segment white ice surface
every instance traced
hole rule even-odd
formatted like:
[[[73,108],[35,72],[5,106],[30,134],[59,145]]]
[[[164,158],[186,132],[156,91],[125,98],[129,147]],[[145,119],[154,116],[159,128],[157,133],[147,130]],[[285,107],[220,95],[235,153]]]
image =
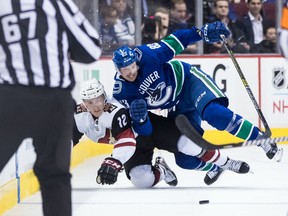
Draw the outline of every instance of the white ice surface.
[[[161,182],[152,189],[141,190],[135,189],[127,178],[124,172],[119,174],[117,182],[111,186],[107,185],[103,186],[95,183],[95,175],[102,161],[105,156],[100,156],[86,160],[85,162],[72,170],[73,204],[73,216],[80,216],[161,216],[263,216],[288,216],[288,145],[282,145],[284,152],[283,158],[280,163],[267,159],[262,148],[254,147],[247,147],[222,150],[222,154],[226,154],[233,159],[240,159],[245,161],[250,164],[251,170],[255,173],[241,174],[237,174],[230,171],[224,172],[217,182],[210,186],[206,186],[203,180],[206,172],[184,170],[180,168],[175,164],[173,155],[164,151],[155,151],[155,156],[162,155],[166,160],[170,167],[174,170],[178,177],[178,183],[177,187],[169,187],[165,182]],[[39,192],[34,195],[26,199],[12,209],[6,212],[3,216],[38,216],[43,215],[41,209],[41,198]],[[199,204],[199,200],[209,200],[209,204]]]

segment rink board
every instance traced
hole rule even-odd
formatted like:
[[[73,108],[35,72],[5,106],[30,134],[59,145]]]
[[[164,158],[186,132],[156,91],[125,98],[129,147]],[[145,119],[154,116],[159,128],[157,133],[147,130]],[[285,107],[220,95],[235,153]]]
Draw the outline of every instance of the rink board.
[[[22,201],[27,197],[39,191],[39,184],[37,179],[34,174],[34,173],[31,169],[21,174],[18,178],[10,180],[10,181],[0,187],[0,215],[14,206],[21,201]],[[94,156],[98,155],[107,154],[111,153],[113,147],[112,145],[102,144],[95,143],[87,139],[83,139],[72,151],[71,167],[72,169],[78,165],[82,163],[87,159]],[[14,158],[12,158],[11,162],[14,162]],[[6,168],[7,169],[11,168],[8,165]]]

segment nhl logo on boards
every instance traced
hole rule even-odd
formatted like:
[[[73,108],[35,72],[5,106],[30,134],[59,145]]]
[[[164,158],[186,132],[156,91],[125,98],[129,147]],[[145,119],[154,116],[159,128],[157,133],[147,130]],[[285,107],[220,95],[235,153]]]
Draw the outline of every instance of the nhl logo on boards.
[[[286,81],[285,72],[284,68],[274,68],[273,71],[273,76],[272,80],[274,88],[279,89],[281,89],[285,87]]]

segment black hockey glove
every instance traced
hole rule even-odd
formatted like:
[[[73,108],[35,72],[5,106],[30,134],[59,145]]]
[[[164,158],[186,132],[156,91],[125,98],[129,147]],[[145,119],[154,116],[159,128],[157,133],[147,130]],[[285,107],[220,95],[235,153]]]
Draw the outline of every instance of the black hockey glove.
[[[117,181],[118,173],[119,171],[120,173],[123,169],[122,163],[118,160],[111,157],[108,157],[107,159],[106,157],[97,173],[96,182],[99,184],[103,184],[101,185],[108,184],[113,184]]]

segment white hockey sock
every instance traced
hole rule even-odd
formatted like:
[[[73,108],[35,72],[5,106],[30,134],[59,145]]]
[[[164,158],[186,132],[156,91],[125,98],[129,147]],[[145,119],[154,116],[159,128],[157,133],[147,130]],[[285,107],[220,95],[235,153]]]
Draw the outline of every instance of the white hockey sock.
[[[184,135],[182,135],[179,139],[177,145],[179,151],[187,155],[195,156],[199,155],[202,151],[203,149],[189,139]]]
[[[200,147],[185,136],[183,134],[179,139],[177,144],[178,148],[179,151],[187,155],[195,156],[199,158],[203,161],[209,163],[215,164],[219,166],[221,166],[225,164],[227,162],[228,158],[226,155],[220,154],[222,153],[218,150],[205,150]]]

